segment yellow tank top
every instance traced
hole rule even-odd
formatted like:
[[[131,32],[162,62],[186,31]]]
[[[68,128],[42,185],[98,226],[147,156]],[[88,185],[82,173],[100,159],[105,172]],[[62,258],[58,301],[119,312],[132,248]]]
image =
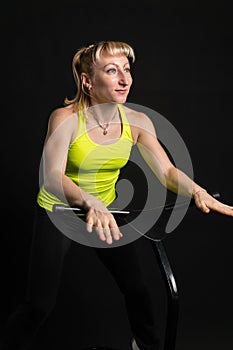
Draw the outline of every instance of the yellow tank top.
[[[107,206],[114,201],[116,196],[115,185],[119,176],[120,170],[128,161],[133,144],[133,140],[129,123],[123,109],[122,105],[118,104],[118,106],[122,122],[122,133],[120,138],[114,143],[106,145],[96,144],[89,136],[86,129],[86,119],[82,110],[79,111],[78,116],[78,130],[77,135],[73,142],[70,144],[68,152],[67,164],[65,174],[75,183],[81,188],[99,199]],[[47,210],[52,211],[53,204],[64,204],[58,198],[48,191],[42,186],[38,194],[37,199],[38,204]]]

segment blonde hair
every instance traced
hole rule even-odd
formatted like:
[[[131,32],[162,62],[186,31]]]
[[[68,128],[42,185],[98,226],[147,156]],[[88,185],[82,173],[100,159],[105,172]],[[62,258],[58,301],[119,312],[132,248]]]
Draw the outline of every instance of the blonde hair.
[[[88,74],[91,77],[93,73],[93,67],[96,62],[101,56],[104,51],[111,55],[125,55],[128,59],[131,65],[135,60],[135,56],[133,48],[128,44],[123,42],[117,41],[101,41],[101,42],[79,49],[73,58],[72,65],[73,74],[77,89],[77,92],[74,98],[72,99],[65,98],[64,103],[66,106],[69,105],[74,104],[80,107],[85,108],[90,107],[90,95],[88,89],[84,85],[81,78],[81,74],[84,73]]]

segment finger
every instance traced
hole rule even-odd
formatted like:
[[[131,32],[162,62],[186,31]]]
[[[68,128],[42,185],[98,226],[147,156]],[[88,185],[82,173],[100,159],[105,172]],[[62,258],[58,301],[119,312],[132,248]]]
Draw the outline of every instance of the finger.
[[[118,240],[123,237],[123,235],[120,231],[118,227],[117,226],[115,227],[111,227],[111,232],[114,239],[114,240]]]
[[[106,239],[106,243],[111,244],[112,244],[112,238],[111,231],[109,227],[105,227],[103,230],[104,235]]]
[[[87,232],[91,233],[93,229],[93,221],[91,218],[87,221],[86,226]]]
[[[205,201],[198,199],[196,199],[196,203],[199,209],[204,213],[208,213],[210,212],[210,208],[206,205]]]
[[[220,213],[230,216],[232,216],[233,218],[233,209],[225,208],[221,211],[220,212]]]
[[[112,216],[112,220],[111,218],[109,225],[111,231],[112,237],[113,235],[114,240],[118,240],[123,237],[123,234],[121,233],[114,216]]]
[[[106,239],[102,225],[99,219],[97,222],[97,223],[96,227],[95,227],[97,235],[98,235],[101,241],[105,241]]]
[[[231,206],[226,205],[222,204],[218,205],[213,205],[212,210],[216,211],[222,214],[228,215],[229,216],[233,216],[233,207]]]

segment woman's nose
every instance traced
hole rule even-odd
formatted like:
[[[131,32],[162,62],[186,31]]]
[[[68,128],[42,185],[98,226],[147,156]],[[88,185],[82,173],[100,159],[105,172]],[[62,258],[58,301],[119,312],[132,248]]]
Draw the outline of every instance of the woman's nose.
[[[122,71],[122,72],[119,73],[119,83],[123,85],[128,85],[129,83],[129,73],[126,73]]]

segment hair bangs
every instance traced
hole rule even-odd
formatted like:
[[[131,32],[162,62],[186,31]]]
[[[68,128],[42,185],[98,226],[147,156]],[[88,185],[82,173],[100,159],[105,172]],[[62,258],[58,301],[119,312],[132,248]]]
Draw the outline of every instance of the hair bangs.
[[[134,62],[135,60],[135,56],[133,48],[129,45],[125,43],[121,42],[109,41],[107,42],[101,42],[96,46],[94,51],[93,54],[94,61],[98,60],[104,52],[105,52],[113,56],[120,55],[126,56],[130,61],[130,62]]]

